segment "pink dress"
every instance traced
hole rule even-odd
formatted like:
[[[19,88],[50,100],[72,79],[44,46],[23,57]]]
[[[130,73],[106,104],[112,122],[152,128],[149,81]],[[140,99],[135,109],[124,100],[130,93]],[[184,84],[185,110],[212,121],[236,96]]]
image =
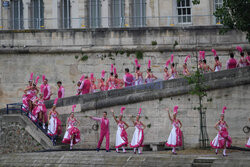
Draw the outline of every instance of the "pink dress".
[[[40,99],[36,102],[36,105],[33,110],[32,113],[33,117],[32,115],[32,120],[35,121],[37,120],[39,112],[42,112],[45,119],[45,122],[47,122],[47,111],[46,107],[44,103],[44,100]]]
[[[56,135],[60,135],[61,133],[61,122],[58,118],[57,113],[53,113],[52,111],[51,116],[49,121],[48,130],[48,134],[51,136]]]
[[[219,126],[219,131],[217,135],[210,144],[211,146],[212,147],[218,149],[224,148],[225,143],[226,141],[226,146],[227,148],[231,146],[232,140],[230,136],[229,137],[228,132],[226,127],[226,123],[224,122],[225,123],[220,122],[218,126]],[[227,142],[225,138],[228,138],[228,140]]]
[[[134,148],[143,147],[144,136],[143,125],[139,122],[137,122],[136,126],[135,124],[135,129],[132,140],[131,141],[130,147]]]
[[[127,146],[128,142],[127,133],[125,129],[124,130],[125,125],[124,123],[120,123],[119,121],[118,126],[118,127],[116,135],[116,143],[115,147],[118,148],[123,146]]]
[[[115,79],[111,79],[111,77],[108,82],[108,90],[111,90],[116,88],[115,85]]]
[[[166,146],[171,147],[175,147],[182,146],[182,133],[180,129],[180,125],[179,121],[173,121],[172,125],[173,127],[168,138],[167,143],[166,141]]]
[[[70,118],[68,120],[68,127],[65,133],[62,143],[69,144],[70,144],[72,134],[73,135],[75,136],[73,140],[73,144],[78,144],[76,143],[80,142],[81,138],[80,135],[80,131],[77,127],[77,122],[75,117],[73,120]]]

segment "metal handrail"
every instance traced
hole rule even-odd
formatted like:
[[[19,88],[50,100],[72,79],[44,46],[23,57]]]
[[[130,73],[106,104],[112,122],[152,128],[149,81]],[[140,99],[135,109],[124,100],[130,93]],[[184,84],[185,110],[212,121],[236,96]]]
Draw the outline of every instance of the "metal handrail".
[[[20,103],[10,103],[12,104],[7,104],[7,107],[6,114],[9,114],[9,111],[20,111],[22,116],[23,114],[29,118],[36,126],[38,128],[48,137],[49,137],[55,147],[56,144],[55,139],[58,136],[56,135],[51,136],[46,132],[50,132],[52,135],[52,132],[48,129],[43,129],[43,127],[38,124],[42,124],[42,122],[38,119],[37,118],[35,122],[34,120],[33,122],[32,117],[36,117],[29,111],[30,110],[26,107],[22,105],[24,104]],[[19,106],[19,108],[9,108],[9,106]],[[24,107],[26,111],[23,110]]]

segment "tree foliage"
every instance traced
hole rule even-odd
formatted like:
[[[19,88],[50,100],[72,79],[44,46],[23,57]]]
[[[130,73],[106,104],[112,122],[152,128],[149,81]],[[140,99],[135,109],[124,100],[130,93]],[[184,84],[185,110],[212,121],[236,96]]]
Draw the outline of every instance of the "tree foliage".
[[[223,6],[220,8],[216,9],[215,13],[213,14],[215,15],[217,19],[221,20],[221,22],[223,25],[224,26],[221,32],[224,33],[232,29],[236,29],[247,33],[247,37],[246,37],[250,43],[250,0],[223,0]]]

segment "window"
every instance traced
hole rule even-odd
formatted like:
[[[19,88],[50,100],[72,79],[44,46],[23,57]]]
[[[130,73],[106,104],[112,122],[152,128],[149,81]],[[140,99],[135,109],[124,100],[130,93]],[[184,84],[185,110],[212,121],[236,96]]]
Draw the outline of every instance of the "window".
[[[11,3],[11,12],[12,20],[11,18],[12,28],[15,29],[23,29],[23,4],[22,0],[12,0]]]
[[[214,11],[216,11],[216,9],[221,8],[223,5],[223,0],[214,0]],[[216,24],[220,24],[221,22],[221,20],[220,20],[216,18],[215,17],[215,22]]]
[[[92,28],[96,28],[100,27],[101,23],[101,4],[100,0],[89,0],[89,26]]]
[[[71,26],[71,7],[70,0],[61,0],[61,28],[70,28]]]
[[[31,0],[31,28],[40,29],[44,26],[44,5],[43,0]]]
[[[146,25],[146,0],[133,0],[132,5],[133,6],[132,13],[133,26],[138,27],[142,27]]]
[[[190,0],[181,0],[177,2],[177,9],[178,19],[178,23],[191,23],[191,4]]]
[[[125,23],[124,12],[125,7],[124,0],[112,0],[111,3],[111,26],[116,27],[123,27]]]

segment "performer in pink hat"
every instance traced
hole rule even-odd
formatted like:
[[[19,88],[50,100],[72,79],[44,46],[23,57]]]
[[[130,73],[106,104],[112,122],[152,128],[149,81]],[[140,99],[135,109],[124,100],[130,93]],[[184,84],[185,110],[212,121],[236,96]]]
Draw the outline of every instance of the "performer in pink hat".
[[[224,149],[223,152],[223,156],[227,156],[226,152],[226,148],[230,147],[232,142],[232,140],[228,133],[227,129],[229,128],[226,122],[225,120],[224,122],[225,110],[228,108],[224,106],[221,114],[220,119],[215,125],[215,129],[218,130],[218,134],[217,135],[210,144],[211,146],[212,147],[216,149],[215,153],[217,154],[218,153],[218,149]]]
[[[98,89],[100,89],[100,91],[105,91],[106,90],[105,79],[105,70],[102,70],[101,77],[102,78],[98,80]]]
[[[44,75],[43,74],[42,81],[43,79],[43,84],[40,86],[41,92],[42,93],[44,97],[43,96],[44,100],[50,100],[50,98],[52,95],[50,87],[48,83],[48,79],[44,77],[46,76]]]
[[[237,46],[236,48],[240,53],[241,58],[240,59],[238,63],[237,67],[246,67],[249,62],[248,61],[244,56],[244,52],[242,48],[243,47]]]
[[[82,95],[82,90],[84,83],[84,81],[83,81],[85,77],[85,75],[82,75],[80,79],[77,83],[77,94],[75,95]]]
[[[168,67],[171,60],[167,60],[165,65],[164,72],[164,80],[168,80],[170,77],[170,75],[168,71]]]
[[[115,82],[114,71],[113,64],[111,64],[110,76],[107,81],[106,84],[107,86],[108,84],[108,90],[116,89],[115,88]]]
[[[138,59],[135,59],[135,65],[136,69],[135,76],[135,85],[139,85],[143,84],[143,74],[140,70],[141,65],[138,63]]]
[[[131,141],[130,147],[134,148],[134,154],[136,154],[136,148],[138,148],[138,153],[141,154],[142,152],[141,146],[142,147],[143,147],[144,135],[144,129],[147,127],[140,121],[138,120],[140,120],[141,110],[143,109],[139,108],[139,111],[137,117],[136,115],[136,120],[135,122],[132,118],[132,115],[130,118],[133,123],[135,127],[135,129],[132,140]]]
[[[184,62],[183,67],[183,75],[186,76],[190,76],[190,73],[187,67],[187,62],[189,58],[190,60],[191,56],[189,55],[187,55]]]
[[[32,109],[32,114],[33,116],[31,117],[33,121],[36,121],[37,119],[41,121],[43,123],[42,127],[43,125],[43,129],[45,129],[45,124],[47,121],[47,111],[46,107],[44,103],[43,96],[43,94],[40,94],[39,98],[36,98],[33,103],[34,103],[34,107],[35,106],[33,110]]]
[[[227,69],[232,69],[237,67],[237,62],[235,58],[234,57],[234,53],[230,53],[230,58],[227,63]]]
[[[90,76],[91,87],[90,91],[91,93],[95,93],[97,88],[96,83],[95,85],[96,78],[95,78],[93,73],[91,73]]]
[[[204,73],[208,73],[210,70],[212,72],[213,71],[207,63],[206,59],[205,58],[205,51],[200,51],[201,53],[202,59],[202,63],[203,61],[201,71]]]
[[[169,110],[167,107],[166,110],[168,113],[169,118],[173,127],[168,138],[167,143],[166,141],[166,146],[171,147],[172,147],[172,152],[175,156],[177,154],[175,148],[181,146],[182,146],[182,133],[181,129],[182,125],[181,121],[178,119],[177,118],[178,110],[178,106],[175,106],[173,112],[173,119],[171,116],[169,112]]]
[[[170,60],[171,66],[171,75],[169,79],[170,80],[178,78],[178,72],[177,72],[173,59],[174,61],[174,56],[172,53],[171,58],[171,62]]]
[[[132,86],[134,85],[134,77],[130,72],[129,74],[129,69],[127,68],[125,68],[125,74],[123,78],[125,85],[125,87]]]
[[[52,109],[49,113],[48,118],[49,122],[48,123],[48,135],[53,136],[57,136],[61,134],[61,122],[59,118],[58,119],[59,115],[58,112],[56,110],[56,106],[58,99],[57,97],[54,101],[54,103]]]
[[[215,72],[220,71],[221,71],[222,65],[220,61],[219,60],[219,56],[217,54],[215,49],[212,49],[213,54],[215,62],[214,66],[214,70]]]
[[[122,88],[124,84],[123,80],[118,78],[118,76],[116,68],[114,68],[115,82],[115,88],[117,89],[121,89]]]
[[[158,78],[156,76],[155,77],[151,70],[151,60],[149,60],[148,63],[147,74],[145,80],[146,83],[151,83]]]
[[[58,89],[59,87],[58,92],[58,98],[64,98],[65,94],[65,90],[63,86],[62,87],[62,83],[63,82],[59,81],[57,83]]]
[[[102,142],[105,136],[106,140],[106,152],[110,152],[109,147],[110,138],[109,123],[109,119],[107,117],[107,112],[105,112],[107,111],[103,112],[103,117],[101,118],[94,117],[90,116],[90,118],[96,121],[100,122],[101,126],[100,137],[97,147],[97,152],[99,152]]]
[[[199,57],[198,61],[199,59],[198,65],[198,69],[202,70],[203,68],[203,61],[205,58],[205,51],[199,51]]]
[[[116,142],[115,149],[116,147],[116,152],[119,153],[119,148],[122,147],[123,151],[123,153],[126,153],[125,147],[127,146],[128,142],[127,134],[126,129],[129,127],[127,123],[122,120],[123,116],[123,113],[126,108],[125,107],[121,107],[120,116],[119,115],[119,120],[117,120],[115,114],[114,116],[114,111],[112,108],[111,110],[113,117],[118,126],[117,132],[116,135]]]
[[[80,130],[76,127],[79,127],[80,123],[74,116],[74,110],[76,107],[76,105],[73,105],[72,107],[72,111],[69,118],[68,119],[66,125],[66,129],[64,137],[62,141],[62,143],[69,144],[70,144],[70,149],[72,149],[73,145],[77,144],[81,139],[80,134]]]

